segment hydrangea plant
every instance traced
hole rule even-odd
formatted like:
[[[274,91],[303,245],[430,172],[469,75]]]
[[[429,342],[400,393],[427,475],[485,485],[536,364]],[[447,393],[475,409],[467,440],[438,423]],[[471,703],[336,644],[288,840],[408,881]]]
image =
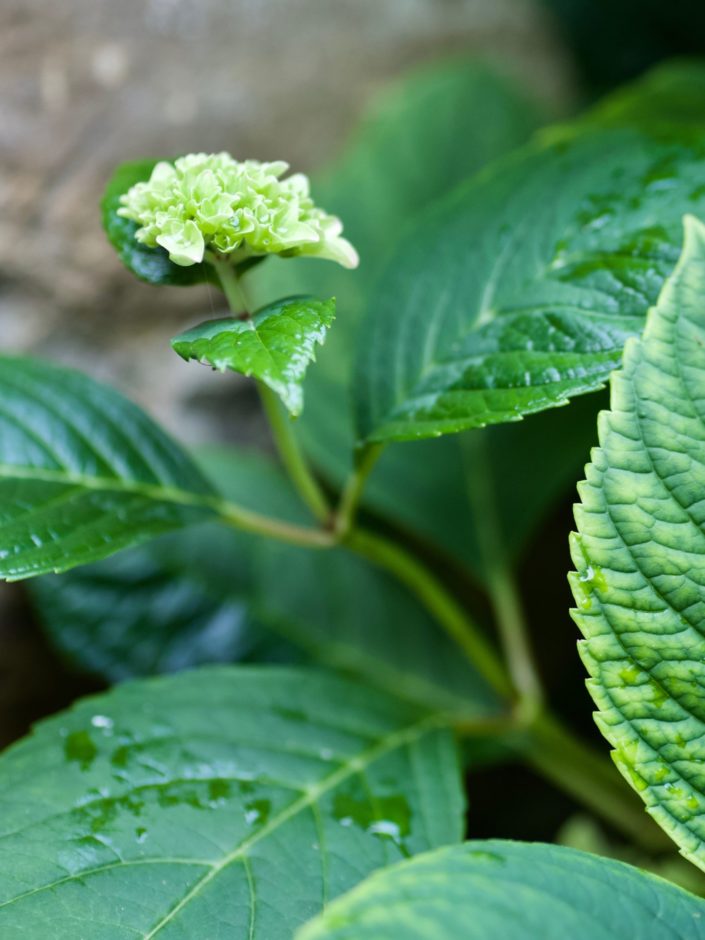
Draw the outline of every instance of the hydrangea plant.
[[[0,936],[9,940],[532,940],[705,940],[705,717],[705,203],[704,70],[683,64],[617,96],[587,116],[523,143],[539,119],[520,95],[481,68],[456,64],[412,79],[369,124],[348,156],[315,188],[353,231],[366,263],[358,271],[275,259],[310,255],[352,267],[357,259],[336,218],[313,205],[304,176],[284,176],[286,166],[200,154],[122,166],[110,183],[102,208],[108,236],[128,268],[150,284],[220,284],[231,315],[195,325],[171,341],[179,356],[255,377],[280,459],[233,447],[189,453],[119,393],[76,371],[31,359],[0,357],[0,576],[32,580],[30,597],[62,654],[118,686],[51,719],[0,758]],[[553,705],[555,677],[581,703],[562,660],[536,663],[548,645],[545,612],[562,597],[563,571],[553,581],[543,551],[552,527],[536,528],[581,475],[570,581],[597,720],[618,764],[562,719]],[[592,814],[583,847],[626,857],[637,867],[573,847],[474,838],[482,805],[465,803],[465,784],[492,762],[512,819],[532,817],[532,803],[516,777],[520,761]],[[540,545],[538,588],[525,605],[527,545]],[[595,391],[610,384],[610,408],[599,417]],[[322,364],[308,368],[329,331]],[[482,829],[508,824],[487,812]],[[541,809],[562,804],[546,789]]]
[[[223,371],[227,369],[256,377],[265,404],[274,419],[278,410],[272,394],[277,395],[294,417],[303,411],[303,381],[317,345],[322,344],[335,315],[335,299],[320,300],[309,296],[283,298],[252,311],[242,282],[244,272],[270,255],[285,258],[308,256],[336,262],[347,268],[356,268],[359,258],[353,246],[342,236],[342,221],[314,204],[308,179],[302,172],[284,177],[289,165],[284,162],[236,161],[228,152],[188,154],[175,160],[135,166],[141,178],[120,193],[120,183],[109,188],[107,229],[127,266],[159,284],[164,271],[130,248],[130,241],[157,255],[166,254],[169,264],[180,269],[206,268],[225,293],[234,317],[203,322],[173,340],[174,349],[186,360],[193,359]],[[126,220],[132,227],[122,230],[115,220]]]

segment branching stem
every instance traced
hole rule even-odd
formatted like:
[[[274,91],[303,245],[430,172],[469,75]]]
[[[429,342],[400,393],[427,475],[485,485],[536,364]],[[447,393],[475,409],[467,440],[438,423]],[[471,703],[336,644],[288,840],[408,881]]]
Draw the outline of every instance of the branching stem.
[[[342,545],[392,574],[411,591],[460,648],[480,674],[507,705],[506,712],[457,725],[457,733],[468,736],[496,734],[510,741],[518,735],[524,741],[520,754],[541,773],[644,848],[654,852],[671,844],[663,832],[647,817],[639,803],[621,781],[617,772],[601,755],[576,738],[542,706],[542,691],[533,659],[516,585],[502,546],[484,442],[478,433],[468,436],[469,490],[478,532],[487,589],[492,603],[508,667],[465,611],[432,571],[399,544],[356,525],[356,515],[364,485],[382,449],[376,444],[363,450],[345,487],[332,521],[328,503],[309,467],[294,434],[292,426],[274,392],[258,382],[261,398],[280,457],[296,489],[322,525],[319,529],[301,527],[253,513],[222,501],[216,508],[224,522],[241,529],[310,548],[327,548]],[[233,314],[250,316],[249,306],[234,268],[218,262],[214,266]]]

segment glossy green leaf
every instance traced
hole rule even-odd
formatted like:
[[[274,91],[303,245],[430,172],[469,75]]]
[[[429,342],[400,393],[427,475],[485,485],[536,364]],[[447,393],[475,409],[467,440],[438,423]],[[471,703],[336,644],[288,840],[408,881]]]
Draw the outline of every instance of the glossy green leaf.
[[[288,651],[358,677],[413,703],[473,718],[495,710],[498,704],[485,683],[421,606],[392,577],[342,549],[325,551],[298,549],[211,524],[188,528],[125,554],[60,575],[35,580],[27,588],[51,641],[77,664],[112,680],[189,667],[205,662],[279,656]],[[294,523],[306,521],[305,511],[283,474],[270,460],[250,453],[224,450],[209,453],[202,465],[228,499],[253,505],[260,511]]]
[[[139,225],[118,215],[117,211],[120,207],[120,198],[134,184],[149,179],[153,168],[158,161],[153,159],[124,163],[117,168],[107,185],[101,205],[103,226],[109,240],[124,265],[141,280],[156,285],[188,286],[205,281],[217,283],[217,278],[210,265],[203,263],[186,267],[179,266],[171,262],[166,251],[160,247],[151,248],[137,241],[134,236]]]
[[[411,440],[519,419],[523,415],[565,403],[570,397],[600,388],[620,361],[625,340],[641,331],[645,314],[677,260],[681,217],[685,211],[705,212],[705,190],[697,181],[705,172],[705,143],[701,135],[679,131],[669,135],[628,130],[576,131],[546,145],[537,143],[480,176],[429,211],[399,247],[372,303],[355,387],[359,390],[358,425],[361,437],[371,441]]]
[[[264,307],[247,319],[227,318],[207,321],[173,339],[172,347],[185,360],[193,359],[222,371],[227,369],[259,379],[277,393],[293,416],[298,416],[303,408],[303,382],[308,366],[315,358],[316,346],[324,343],[327,332],[335,317],[335,299],[323,301],[307,297],[291,297]]]
[[[573,615],[585,637],[580,652],[592,678],[588,686],[599,708],[598,725],[613,746],[616,763],[647,804],[648,811],[675,840],[686,857],[705,869],[705,710],[702,703],[705,684],[705,638],[703,634],[705,584],[705,225],[691,217],[687,219],[684,253],[648,319],[643,341],[633,340],[626,350],[623,370],[611,378],[611,410],[600,417],[599,443],[579,490],[582,504],[575,509],[579,534],[573,538],[572,554],[577,570],[570,578],[578,609]]]
[[[437,719],[362,687],[317,672],[273,667],[208,668],[176,677],[128,684],[51,719],[0,758],[0,935],[9,938],[118,940],[183,938],[289,940],[294,929],[374,869],[463,836],[463,801],[455,747],[450,733],[438,727]]]
[[[213,489],[185,453],[139,409],[115,391],[79,373],[37,360],[1,357],[0,368],[0,577],[13,580],[85,564],[212,513]]]
[[[214,523],[189,527],[91,565],[81,566],[63,574],[34,579],[26,585],[35,610],[52,644],[75,665],[112,682],[165,672],[174,672],[206,663],[232,663],[258,655],[263,639],[253,613],[253,579],[250,538]]]
[[[640,938],[651,940],[700,940],[705,937],[705,902],[670,883],[625,864],[559,846],[492,840],[471,842],[431,852],[375,874],[328,907],[322,914],[296,934],[297,940],[483,940],[498,938],[505,940],[621,940]]]
[[[374,102],[341,159],[314,180],[313,190],[317,200],[343,219],[347,234],[361,255],[361,266],[353,272],[307,259],[268,265],[249,279],[248,289],[262,301],[289,293],[312,291],[321,296],[336,296],[340,316],[306,381],[306,409],[295,429],[314,462],[335,485],[341,484],[349,471],[355,438],[352,420],[352,366],[367,300],[387,259],[409,223],[429,205],[492,160],[523,144],[542,119],[538,109],[522,92],[481,63],[460,59],[429,65],[406,76]],[[428,539],[476,564],[477,560],[465,520],[469,518],[461,454],[456,441],[449,439],[441,445],[417,444],[411,451],[388,449],[374,470],[364,497],[368,508],[394,518]],[[508,474],[517,465],[516,451],[523,445],[511,442],[499,459]],[[527,478],[523,470],[518,470],[513,482]],[[446,520],[461,517],[462,523],[449,526]],[[560,466],[560,451],[550,465]]]

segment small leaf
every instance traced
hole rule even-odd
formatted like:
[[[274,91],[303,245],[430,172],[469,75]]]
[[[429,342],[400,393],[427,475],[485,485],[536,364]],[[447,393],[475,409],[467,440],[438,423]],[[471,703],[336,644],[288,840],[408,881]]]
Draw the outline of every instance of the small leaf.
[[[215,492],[183,451],[139,409],[115,391],[79,373],[36,360],[0,357],[0,577],[12,580],[69,568],[102,558],[122,548],[211,515]]]
[[[187,267],[181,267],[171,262],[164,248],[151,248],[137,241],[134,236],[138,227],[136,223],[117,214],[121,204],[119,198],[135,184],[147,180],[158,160],[150,159],[126,163],[119,166],[108,183],[101,204],[103,226],[108,238],[125,266],[141,280],[156,285],[188,286],[207,281],[217,284],[217,278],[210,264],[203,263]]]
[[[588,685],[599,710],[598,725],[613,747],[616,764],[644,800],[651,815],[671,835],[685,856],[705,870],[705,707],[705,638],[702,631],[705,601],[705,225],[689,217],[682,256],[649,316],[643,340],[633,340],[626,349],[623,369],[611,380],[611,410],[600,415],[599,443],[579,490],[582,504],[575,508],[579,534],[572,539],[572,557],[578,571],[570,577],[578,609],[572,613],[584,636],[580,653],[592,678]]]
[[[33,734],[0,757],[0,936],[58,940],[160,938],[289,940],[296,927],[375,868],[462,838],[463,800],[453,735],[439,727],[438,719],[355,684],[312,671],[269,667],[208,668],[173,678],[129,683],[41,724]]]
[[[705,189],[693,183],[705,174],[705,146],[702,135],[676,127],[672,132],[583,128],[579,124],[545,146],[539,141],[466,184],[419,220],[399,247],[371,303],[357,375],[359,433],[367,441],[415,440],[508,421],[567,402],[571,397],[601,388],[620,362],[625,339],[640,333],[648,309],[677,260],[683,212],[705,212]]]
[[[79,665],[114,681],[211,662],[279,657],[287,651],[361,679],[416,704],[469,719],[497,712],[499,705],[485,683],[419,603],[390,576],[343,549],[324,551],[299,549],[209,523],[176,532],[131,552],[60,575],[37,579],[27,586],[45,629],[55,646]],[[306,521],[306,514],[282,471],[269,459],[245,451],[212,451],[201,464],[225,496],[240,504],[246,500],[262,512],[296,523]]]
[[[638,937],[650,940],[703,940],[705,936],[705,901],[667,882],[629,865],[571,849],[548,845],[491,840],[438,849],[370,876],[347,895],[330,904],[320,916],[296,933],[296,940],[487,940],[567,940],[625,940]]]
[[[279,301],[259,310],[248,319],[226,318],[207,321],[173,339],[172,347],[185,360],[193,359],[223,371],[227,369],[259,379],[277,393],[293,416],[299,416],[303,407],[303,391],[302,384],[309,363],[315,359],[315,345],[324,343],[327,331],[335,318],[335,299],[323,301],[307,297],[293,297]]]

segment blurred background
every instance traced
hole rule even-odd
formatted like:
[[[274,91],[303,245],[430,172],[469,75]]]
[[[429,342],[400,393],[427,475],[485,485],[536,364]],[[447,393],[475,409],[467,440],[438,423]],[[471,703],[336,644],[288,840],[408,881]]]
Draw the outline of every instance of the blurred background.
[[[182,439],[192,443],[234,436],[247,442],[266,442],[249,385],[233,375],[226,381],[204,369],[184,367],[168,348],[169,337],[204,313],[220,314],[219,299],[205,288],[155,290],[136,281],[119,263],[102,232],[98,206],[104,184],[117,163],[134,158],[226,149],[239,158],[287,159],[294,169],[312,173],[336,156],[374,95],[409,69],[450,55],[480,56],[516,82],[554,118],[570,115],[605,91],[667,57],[705,53],[705,4],[700,0],[429,0],[13,0],[0,0],[0,339],[3,350],[29,352],[74,365],[121,388]],[[0,746],[25,732],[29,723],[100,684],[69,670],[44,643],[17,588],[0,590]],[[543,555],[545,565],[567,571],[567,555]],[[554,599],[557,620],[566,621],[567,591]],[[562,534],[569,527],[569,506],[552,523]],[[508,834],[523,836],[522,821],[507,819]],[[233,404],[238,408],[237,432],[232,427]],[[575,682],[583,683],[575,656]]]

